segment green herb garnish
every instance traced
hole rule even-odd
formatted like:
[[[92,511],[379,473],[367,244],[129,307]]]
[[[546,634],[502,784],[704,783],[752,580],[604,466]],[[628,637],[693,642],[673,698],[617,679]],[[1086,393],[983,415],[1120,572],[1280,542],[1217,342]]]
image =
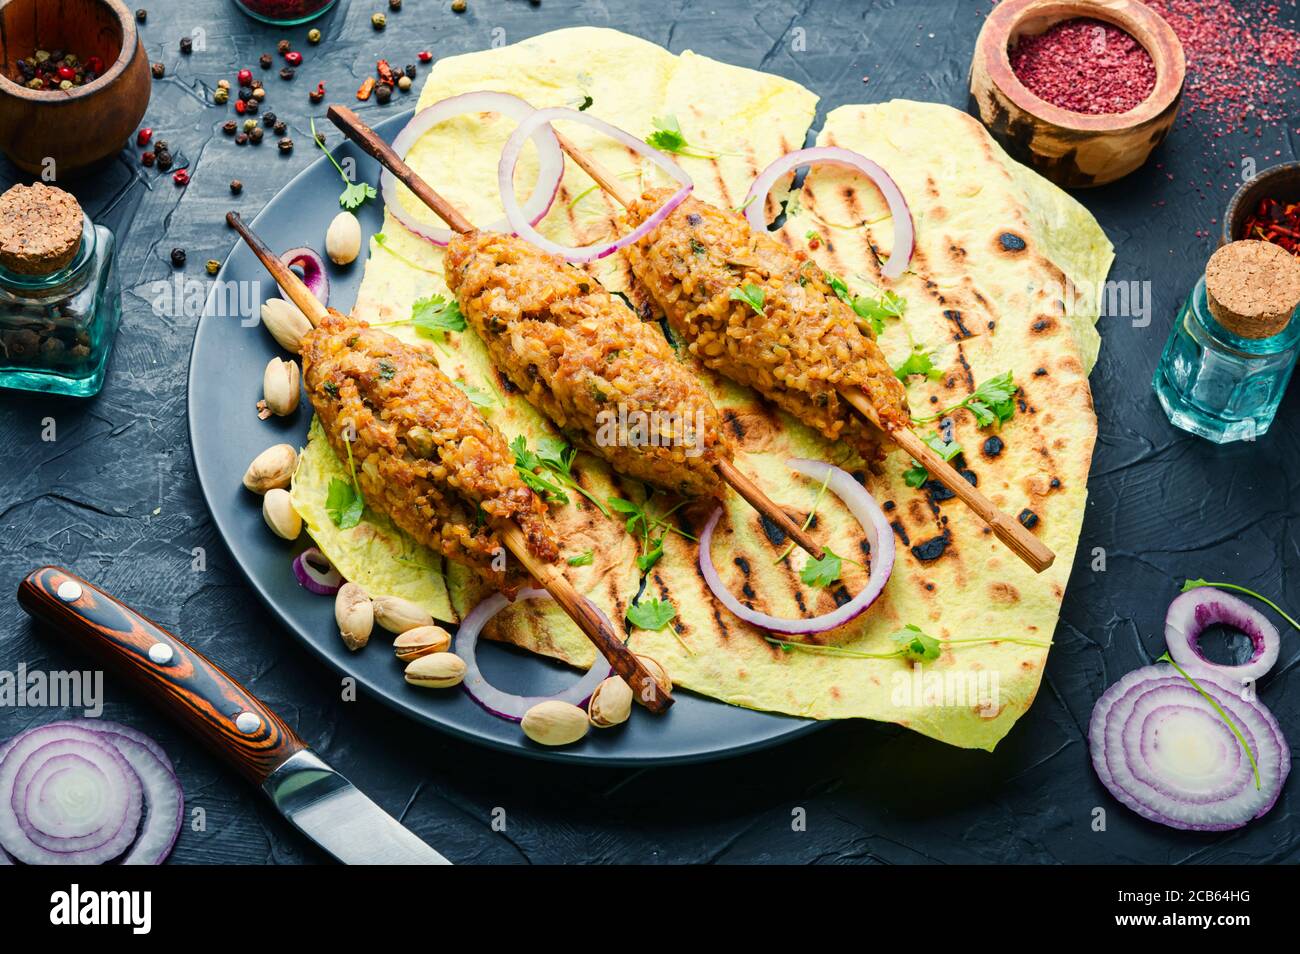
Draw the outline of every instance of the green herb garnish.
[[[926,468],[918,463],[914,462],[903,474],[906,485],[913,488],[918,488],[925,484],[929,479],[929,474]]]
[[[593,564],[594,552],[591,548],[582,553],[568,558],[566,562],[571,566],[585,566]]]
[[[548,502],[564,504],[569,503],[569,499],[563,488],[570,488],[587,498],[607,517],[611,514],[600,501],[581,486],[572,475],[571,470],[578,451],[561,439],[549,436],[539,439],[536,452],[528,448],[526,438],[520,434],[509,445],[515,456],[516,470],[527,485],[536,492],[542,494]]]
[[[728,299],[747,303],[759,316],[764,316],[765,292],[762,287],[754,284],[745,284],[741,288],[731,289]]]
[[[440,341],[445,341],[446,332],[463,332],[468,326],[455,300],[448,301],[441,295],[433,295],[418,300],[413,304],[410,322],[420,333]]]
[[[345,188],[339,197],[339,205],[346,210],[353,211],[359,208],[366,200],[377,198],[377,192],[373,186],[364,182],[353,182],[347,175],[328,149],[323,144],[316,131],[313,118],[310,124],[313,140],[334,166],[346,184]]]
[[[874,297],[853,295],[844,281],[833,273],[825,272],[824,279],[838,297],[852,308],[856,315],[870,324],[877,337],[883,332],[887,318],[901,319],[905,312],[907,304],[906,300],[890,290],[882,290],[879,295]]]
[[[868,659],[879,659],[904,658],[917,663],[932,661],[940,656],[944,647],[960,644],[983,644],[1000,642],[1046,648],[1052,645],[1051,641],[1026,638],[1002,637],[980,637],[940,640],[927,634],[912,623],[890,636],[899,648],[888,652],[869,652],[831,645],[824,645],[782,640],[769,636],[764,638],[771,644],[779,647],[787,653],[798,651],[849,658]]]
[[[910,376],[916,375],[923,376],[929,380],[937,380],[943,378],[943,371],[935,366],[933,360],[933,352],[926,351],[920,346],[913,346],[911,353],[900,365],[894,368],[895,375],[905,383]]]
[[[654,631],[662,630],[676,615],[676,610],[671,602],[661,600],[657,598],[643,599],[629,606],[626,615],[627,620],[638,629]]]
[[[1000,426],[1014,416],[1016,407],[1015,396],[1019,388],[1013,381],[1012,371],[1007,371],[983,382],[966,398],[930,416],[914,418],[914,423],[925,423],[933,421],[965,408],[975,417],[978,427],[983,428],[996,424]]]
[[[653,118],[654,131],[644,139],[648,144],[661,151],[686,157],[714,160],[720,157],[720,153],[697,148],[688,143],[675,116],[670,114],[665,116]]]
[[[459,389],[466,394],[473,406],[482,409],[495,407],[497,403],[495,396],[489,391],[475,387],[461,380],[456,380],[452,383]]]
[[[807,586],[826,587],[840,579],[842,568],[842,559],[831,551],[829,547],[823,547],[824,556],[820,559],[811,560],[805,565],[800,574],[801,581]]]
[[[694,536],[681,530],[669,522],[669,518],[687,502],[683,500],[660,516],[654,516],[649,512],[648,505],[640,505],[622,498],[612,497],[607,500],[610,509],[626,518],[625,530],[640,540],[640,553],[636,559],[637,566],[643,573],[648,571],[662,559],[665,537],[668,532],[674,532],[686,539],[696,541]]]
[[[957,441],[944,438],[935,431],[923,439],[927,445],[946,462],[950,461],[962,452],[963,448]]]
[[[940,657],[942,650],[942,645],[939,640],[927,634],[914,624],[907,624],[900,630],[890,636],[899,646],[903,656],[916,662],[931,661]]]
[[[360,522],[365,504],[356,476],[355,464],[352,452],[352,442],[345,437],[344,441],[347,449],[348,466],[351,479],[350,484],[336,477],[331,480],[327,494],[326,509],[332,521],[341,529],[345,530],[354,527]]]

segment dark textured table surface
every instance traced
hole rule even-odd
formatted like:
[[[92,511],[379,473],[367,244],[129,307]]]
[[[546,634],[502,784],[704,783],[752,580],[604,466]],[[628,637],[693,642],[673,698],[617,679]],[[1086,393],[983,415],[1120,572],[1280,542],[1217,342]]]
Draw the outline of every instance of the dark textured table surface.
[[[154,282],[174,278],[169,251],[186,248],[185,278],[202,281],[204,260],[225,257],[233,241],[223,222],[232,174],[245,183],[235,205],[250,218],[295,172],[318,157],[310,147],[308,87],[323,79],[333,99],[346,102],[380,55],[408,62],[420,48],[445,56],[572,25],[613,26],[663,44],[790,76],[821,95],[820,114],[842,103],[909,97],[965,106],[969,53],[989,3],[964,0],[913,2],[691,2],[470,0],[469,13],[454,16],[446,2],[408,0],[380,35],[368,23],[384,0],[344,0],[318,23],[325,41],[308,48],[303,27],[282,30],[255,24],[225,0],[154,1],[143,32],[150,59],[167,63],[145,119],[192,170],[187,189],[141,166],[134,148],[93,179],[69,184],[92,214],[119,229],[124,316],[106,388],[88,403],[0,392],[0,587],[11,594],[28,570],[53,561],[86,576],[204,650],[262,698],[378,802],[455,862],[1274,862],[1300,859],[1294,779],[1271,814],[1236,834],[1184,834],[1147,824],[1110,799],[1089,769],[1085,728],[1095,698],[1115,679],[1163,652],[1163,612],[1185,576],[1232,580],[1300,606],[1298,389],[1292,388],[1271,434],[1257,443],[1218,448],[1170,428],[1153,398],[1149,380],[1173,316],[1211,251],[1216,225],[1246,154],[1265,165],[1296,158],[1295,130],[1265,129],[1261,137],[1215,139],[1204,114],[1184,123],[1147,166],[1124,182],[1080,195],[1117,246],[1112,279],[1151,283],[1151,322],[1103,317],[1101,359],[1091,378],[1100,425],[1083,536],[1044,682],[1032,709],[993,754],[954,750],[886,724],[840,724],[783,747],[729,761],[646,771],[560,767],[486,751],[413,725],[372,701],[343,702],[338,679],[267,618],[215,533],[193,474],[186,430],[186,365],[198,312],[162,318],[153,311]],[[206,831],[183,830],[173,863],[319,862],[324,858],[240,781],[110,675],[104,715],[153,733],[175,760],[191,808],[205,809]],[[299,148],[282,158],[270,142],[240,150],[219,129],[232,110],[210,103],[215,83],[269,50],[284,35],[308,58],[291,84],[267,73],[268,107],[288,121]],[[0,601],[0,671],[86,669],[90,664],[32,625],[14,601]],[[1260,691],[1286,730],[1300,731],[1300,704],[1289,685],[1300,654],[1289,631],[1281,660]],[[59,710],[0,708],[0,737],[65,714]],[[207,49],[180,56],[177,40],[199,27]],[[1098,806],[1107,809],[1105,832],[1091,824]],[[206,570],[193,570],[195,547],[206,552]],[[1092,567],[1094,548],[1105,550],[1105,570]],[[42,440],[48,418],[56,423],[55,441]]]

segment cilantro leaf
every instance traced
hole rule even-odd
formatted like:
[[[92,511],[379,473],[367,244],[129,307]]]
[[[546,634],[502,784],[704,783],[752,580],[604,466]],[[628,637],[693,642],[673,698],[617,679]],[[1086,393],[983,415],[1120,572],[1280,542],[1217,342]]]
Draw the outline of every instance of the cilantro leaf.
[[[731,289],[728,299],[747,303],[760,316],[764,315],[765,293],[763,287],[753,284],[745,284],[741,288]]]
[[[929,480],[929,474],[925,467],[915,462],[903,475],[906,485],[913,488],[919,488]]]
[[[566,562],[571,566],[585,566],[593,564],[594,552],[591,548],[582,553],[568,558]]]
[[[950,461],[964,450],[956,440],[947,440],[934,431],[924,438],[924,442],[946,462]]]
[[[535,472],[544,466],[540,458],[528,449],[525,436],[520,435],[510,442],[510,447],[515,457],[516,470],[524,484],[550,503],[569,504],[569,498],[562,488],[548,476]]]
[[[456,380],[452,383],[466,394],[473,406],[483,409],[496,406],[496,399],[491,393],[460,380]]]
[[[367,182],[349,182],[339,197],[339,205],[346,210],[353,211],[357,209],[366,201],[377,197],[377,190]]]
[[[640,571],[644,573],[649,571],[662,558],[664,550],[664,537],[662,534],[654,543],[653,547],[636,558],[636,564]]]
[[[687,144],[677,119],[673,114],[662,117],[653,117],[653,123],[655,130],[644,140],[650,145],[665,152],[674,153],[678,152],[685,148]]]
[[[839,298],[846,303],[852,305],[853,297],[850,292],[846,283],[838,276],[827,271],[824,275],[825,281]]]
[[[329,485],[326,502],[326,510],[334,524],[344,530],[354,527],[360,522],[364,507],[364,502],[350,484],[338,478],[333,478]]]
[[[591,95],[587,94],[583,98],[581,102],[577,107],[578,112],[584,111],[591,107],[594,101]]]
[[[449,301],[441,295],[434,295],[417,300],[413,305],[410,322],[420,333],[444,342],[446,331],[460,332],[466,330],[467,325],[456,301]]]
[[[830,272],[824,272],[824,279],[836,295],[853,309],[856,315],[869,323],[877,336],[883,332],[885,320],[889,318],[901,319],[906,309],[907,301],[892,291],[884,289],[877,297],[854,296],[842,278]]]
[[[914,419],[914,423],[923,423],[935,420],[963,408],[967,409],[975,418],[978,427],[983,428],[994,425],[1000,426],[1014,416],[1016,409],[1015,396],[1019,388],[1013,381],[1012,371],[1008,371],[984,381],[966,398],[930,416]]]
[[[538,440],[536,457],[542,465],[566,477],[570,476],[572,465],[578,451],[563,440],[555,437],[547,436]]]
[[[933,364],[933,352],[924,351],[920,346],[914,346],[912,351],[909,355],[899,366],[894,369],[895,375],[901,380],[905,382],[910,375],[921,375],[930,380],[936,380],[943,377],[943,372]]]
[[[676,615],[676,610],[672,603],[654,598],[648,600],[644,598],[629,606],[626,615],[627,620],[636,628],[653,631],[662,630]]]
[[[925,633],[918,627],[912,624],[908,624],[890,637],[900,646],[902,656],[910,660],[917,662],[931,661],[940,657],[942,649],[942,645],[939,640]]]
[[[842,560],[827,547],[824,551],[824,556],[819,560],[810,560],[801,571],[800,577],[804,584],[811,586],[824,587],[830,585],[840,578],[842,569]]]

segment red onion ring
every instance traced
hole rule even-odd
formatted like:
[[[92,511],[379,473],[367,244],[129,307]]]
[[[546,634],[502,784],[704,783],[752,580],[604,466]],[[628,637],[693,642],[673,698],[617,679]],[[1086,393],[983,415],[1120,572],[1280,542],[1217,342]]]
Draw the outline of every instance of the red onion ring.
[[[766,233],[769,224],[764,220],[767,198],[776,182],[784,175],[806,165],[828,164],[857,170],[871,180],[886,199],[894,224],[894,240],[890,257],[881,270],[882,277],[894,280],[903,274],[914,250],[914,222],[905,198],[896,183],[880,165],[856,152],[838,147],[813,147],[792,152],[776,160],[760,173],[752,185],[746,198],[746,218],[755,230]]]
[[[590,114],[563,107],[553,107],[535,111],[522,121],[505,144],[498,167],[498,183],[509,226],[516,234],[549,253],[561,256],[569,262],[581,264],[599,260],[637,241],[659,226],[693,189],[693,181],[683,170],[665,156],[638,138]],[[681,188],[668,199],[664,205],[629,233],[617,239],[578,248],[561,245],[545,237],[533,227],[537,220],[529,221],[514,196],[514,174],[526,137],[554,120],[573,120],[596,129],[652,161],[681,184]]]
[[[291,268],[297,266],[302,270],[304,283],[315,297],[324,305],[328,304],[330,288],[325,265],[320,255],[309,247],[300,247],[284,252],[281,257],[282,263]]]
[[[504,594],[496,593],[477,604],[460,624],[454,641],[453,652],[465,662],[466,672],[462,685],[471,698],[491,714],[518,723],[527,711],[540,702],[554,700],[566,702],[581,706],[613,670],[600,654],[584,677],[567,689],[554,695],[533,697],[510,694],[498,689],[487,682],[476,662],[476,649],[479,636],[484,626],[501,610],[512,603]],[[523,589],[515,600],[552,599],[549,593],[540,589]],[[608,624],[608,617],[588,599],[589,606]]]
[[[1276,626],[1259,611],[1238,597],[1211,587],[1197,587],[1178,596],[1168,607],[1165,624],[1165,635],[1171,659],[1183,666],[1201,666],[1239,684],[1261,678],[1275,665],[1281,649],[1281,636]],[[1238,629],[1251,639],[1254,647],[1251,659],[1239,666],[1214,663],[1203,656],[1197,642],[1204,631],[1213,624],[1225,624]]]
[[[299,554],[293,561],[292,566],[295,577],[301,586],[316,595],[331,595],[337,592],[345,581],[343,577],[324,554],[317,547],[310,547]],[[317,564],[323,564],[326,569],[321,570]]]
[[[432,128],[448,119],[467,113],[495,112],[522,122],[535,111],[525,100],[506,93],[490,91],[476,91],[444,99],[418,112],[393,141],[392,148],[403,159],[419,139]],[[531,225],[546,216],[558,193],[564,170],[564,159],[554,132],[547,126],[530,133],[539,154],[539,168],[537,181],[521,215],[526,215]],[[381,175],[381,191],[385,205],[403,227],[434,245],[447,246],[453,233],[449,229],[425,224],[412,217],[401,205],[397,178],[385,168]],[[502,232],[510,227],[508,220],[504,218],[486,227],[483,231]]]
[[[121,860],[122,865],[160,865],[171,852],[183,823],[184,799],[183,792],[170,760],[152,740],[137,731],[115,723],[99,723],[94,730],[111,741],[135,771],[143,786],[146,813],[144,823],[128,853]]]
[[[810,478],[826,481],[827,488],[842,500],[862,527],[870,545],[870,572],[867,584],[853,599],[829,613],[818,617],[786,619],[765,614],[746,607],[726,589],[712,561],[710,549],[713,532],[723,511],[721,506],[711,515],[700,537],[699,550],[699,568],[712,593],[733,614],[752,625],[768,631],[786,634],[804,634],[825,632],[843,625],[861,614],[879,597],[892,572],[895,558],[895,546],[892,528],[876,501],[848,472],[824,462],[804,459],[792,459],[786,462],[790,468]]]
[[[1276,718],[1256,699],[1243,698],[1236,684],[1201,666],[1183,667],[1202,689],[1211,695],[1235,725],[1258,764],[1260,786],[1256,788],[1255,772],[1239,741],[1206,699],[1171,666],[1155,665],[1132,671],[1108,689],[1097,702],[1090,721],[1089,738],[1093,766],[1104,786],[1122,803],[1145,818],[1180,830],[1221,831],[1238,828],[1268,812],[1277,801],[1290,770],[1290,753]]]

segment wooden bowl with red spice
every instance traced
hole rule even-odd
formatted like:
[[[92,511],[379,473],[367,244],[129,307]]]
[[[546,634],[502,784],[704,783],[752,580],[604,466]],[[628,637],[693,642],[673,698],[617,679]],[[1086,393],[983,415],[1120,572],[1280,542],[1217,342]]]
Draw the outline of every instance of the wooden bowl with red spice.
[[[1170,131],[1180,105],[1186,70],[1184,51],[1170,24],[1143,3],[1128,0],[1003,0],[988,16],[975,45],[970,78],[972,104],[986,127],[1012,156],[1064,187],[1088,187],[1108,184],[1139,168]]]
[[[16,166],[28,173],[63,178],[120,152],[145,113],[151,90],[150,67],[138,33],[133,12],[120,0],[0,0],[0,148]],[[48,88],[31,88],[20,61],[31,60],[38,51],[72,53],[83,67],[81,83],[62,90],[48,80],[41,80]],[[102,68],[90,78],[83,69],[92,60]]]

